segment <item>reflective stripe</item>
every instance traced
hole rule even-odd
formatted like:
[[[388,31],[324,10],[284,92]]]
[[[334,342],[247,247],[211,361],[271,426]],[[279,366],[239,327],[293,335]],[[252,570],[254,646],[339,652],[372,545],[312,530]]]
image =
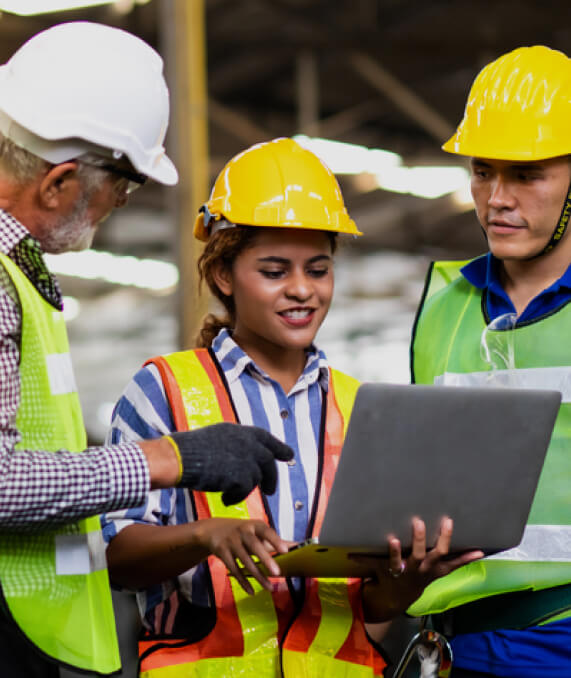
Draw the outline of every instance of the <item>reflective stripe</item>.
[[[438,385],[463,386],[482,386],[495,385],[509,387],[542,389],[549,390],[556,390],[562,392],[562,402],[571,402],[571,366],[558,366],[556,367],[539,367],[507,370],[482,371],[466,373],[445,372],[444,374],[435,377],[434,383]]]
[[[482,310],[482,294],[455,270],[461,264],[449,263],[444,266],[444,277],[439,263],[434,265],[413,334],[411,357],[414,378],[417,383],[496,387],[509,386],[556,390],[562,393],[563,403],[560,409],[528,519],[529,525],[519,546],[503,554],[469,564],[430,584],[409,610],[414,616],[440,612],[470,603],[481,598],[516,591],[552,588],[571,582],[571,551],[569,535],[569,479],[571,475],[571,457],[568,452],[571,433],[571,374],[568,336],[571,329],[571,303],[536,322],[522,325],[510,331],[486,332],[486,347],[499,359],[512,357],[517,369],[491,370],[482,351],[482,337],[486,327],[486,319]],[[431,295],[433,279],[443,288]],[[439,276],[453,280],[448,286],[441,285]]]
[[[351,629],[353,620],[351,615],[339,613],[350,608],[346,580],[318,580],[318,592],[321,609],[321,623],[309,649],[312,652],[317,652],[324,655],[335,656],[343,645]]]
[[[71,357],[69,353],[57,353],[46,355],[46,365],[49,381],[50,388],[52,395],[59,395],[76,392],[77,388],[72,366]]]
[[[251,582],[256,592],[255,596],[248,596],[228,573],[222,561],[211,555],[208,560],[215,593],[217,617],[215,628],[203,639],[183,647],[168,647],[170,640],[142,641],[139,650],[152,652],[141,660],[141,676],[215,676],[254,675],[260,678],[275,678],[279,673],[279,639],[285,637],[283,649],[283,675],[294,678],[323,675],[371,678],[382,673],[384,662],[371,645],[365,633],[360,606],[360,585],[352,598],[346,580],[329,581],[307,580],[306,601],[292,621],[293,607],[285,579],[274,580],[272,594],[262,589],[255,581]],[[234,418],[232,406],[224,384],[207,351],[200,349],[155,358],[151,361],[158,366],[178,429],[183,430]],[[320,524],[320,516],[327,499],[337,465],[344,433],[358,384],[353,378],[331,370],[330,389],[327,404],[327,423],[317,516],[313,532]],[[256,489],[244,502],[228,507],[222,504],[220,493],[193,492],[198,520],[213,517],[267,520],[260,490]]]
[[[516,547],[490,556],[485,560],[544,562],[571,562],[571,526],[563,525],[527,525],[521,543]]]
[[[53,530],[30,533],[7,533],[0,536],[0,578],[9,613],[13,621],[39,650],[56,661],[71,665],[87,672],[112,673],[121,669],[111,597],[98,518],[92,517]],[[86,448],[85,430],[71,365],[67,335],[63,314],[42,298],[22,271],[5,255],[0,254],[0,263],[10,276],[16,287],[22,311],[20,375],[21,397],[16,423],[22,437],[16,449],[38,449],[50,451],[65,449],[78,452]],[[59,576],[64,573],[75,576]]]
[[[55,541],[56,575],[82,575],[106,569],[105,547],[102,533],[98,531],[85,534],[56,534]]]

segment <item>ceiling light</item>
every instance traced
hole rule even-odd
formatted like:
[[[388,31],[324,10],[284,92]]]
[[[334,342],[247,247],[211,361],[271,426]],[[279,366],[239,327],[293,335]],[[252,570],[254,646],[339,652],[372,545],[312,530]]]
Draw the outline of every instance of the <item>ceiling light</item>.
[[[127,11],[131,10],[134,4],[145,4],[148,0],[119,0],[0,0],[0,10],[18,15],[27,16],[83,8],[107,4],[115,4],[121,13],[125,13],[125,7],[128,7]]]
[[[460,189],[469,183],[469,173],[462,167],[440,167],[419,166],[415,167],[398,167],[391,170],[384,171],[376,176],[378,187],[387,190],[401,193],[405,193],[429,199],[437,198]]]
[[[402,157],[395,153],[378,149],[370,149],[364,146],[320,138],[311,138],[304,135],[297,135],[292,138],[301,145],[314,153],[336,174],[360,174],[366,172],[376,174],[384,169],[399,166],[402,161]]]
[[[364,146],[318,138],[312,138],[302,135],[298,135],[293,138],[302,146],[313,152],[324,161],[333,173],[343,175],[372,175],[371,180],[359,183],[372,189],[377,188],[402,193],[406,193],[425,198],[433,199],[465,188],[469,181],[469,175],[466,169],[458,166],[432,167],[423,166],[409,167],[402,165],[402,157],[395,153],[380,149],[371,149]]]
[[[64,306],[63,309],[64,319],[68,322],[76,318],[79,314],[81,310],[81,306],[79,301],[75,297],[67,296],[63,296],[63,302]]]
[[[150,259],[140,259],[130,256],[119,256],[108,252],[92,250],[87,250],[80,252],[71,252],[55,255],[45,255],[46,262],[50,270],[57,274],[93,280],[100,280],[116,284],[166,292],[173,290],[178,282],[179,276],[177,267],[173,263]]]

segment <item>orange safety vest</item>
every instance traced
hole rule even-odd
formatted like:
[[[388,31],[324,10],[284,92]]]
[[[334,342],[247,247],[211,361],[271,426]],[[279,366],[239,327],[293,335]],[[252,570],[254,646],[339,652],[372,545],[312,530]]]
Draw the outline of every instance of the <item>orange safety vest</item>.
[[[255,595],[249,596],[227,573],[225,565],[215,556],[208,559],[216,608],[216,624],[201,641],[185,643],[179,639],[141,640],[140,645],[141,675],[150,678],[220,678],[224,676],[253,676],[257,678],[337,676],[345,678],[369,678],[382,675],[386,663],[366,634],[361,603],[361,579],[306,579],[304,600],[296,609],[285,578],[274,579],[271,594],[252,580]],[[176,429],[187,430],[222,421],[237,422],[229,393],[212,354],[206,348],[175,353],[151,359],[160,372],[173,415]],[[358,385],[355,379],[331,369],[326,415],[327,423],[320,448],[320,484],[311,535],[318,535],[337,465],[348,420]],[[270,521],[260,491],[256,488],[243,503],[228,507],[224,506],[218,493],[193,492],[198,519],[225,517]]]

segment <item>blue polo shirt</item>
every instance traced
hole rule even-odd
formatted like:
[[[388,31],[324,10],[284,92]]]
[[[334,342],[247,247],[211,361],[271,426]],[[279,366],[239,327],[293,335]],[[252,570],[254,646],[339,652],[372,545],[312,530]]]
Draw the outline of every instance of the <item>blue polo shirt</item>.
[[[461,273],[472,285],[487,292],[487,310],[490,320],[507,313],[516,313],[515,307],[503,288],[500,281],[500,261],[489,253],[473,260],[461,269]],[[571,264],[564,274],[549,287],[544,290],[531,301],[517,320],[518,324],[545,316],[566,303],[571,299]]]
[[[454,656],[454,665],[460,668],[513,678],[558,678],[571,675],[571,617],[563,620],[519,630],[501,630],[460,635],[453,638],[451,644]],[[461,269],[462,274],[473,286],[486,291],[487,310],[490,320],[507,313],[516,313],[515,308],[500,284],[500,262],[490,253],[472,261]],[[534,298],[519,317],[517,323],[536,320],[559,308],[571,300],[571,264],[562,277]]]

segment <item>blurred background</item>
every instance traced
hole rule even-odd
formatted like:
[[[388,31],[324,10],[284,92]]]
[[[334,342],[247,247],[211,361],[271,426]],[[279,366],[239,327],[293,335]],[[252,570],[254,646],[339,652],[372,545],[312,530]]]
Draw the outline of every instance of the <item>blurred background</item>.
[[[333,364],[363,380],[408,381],[408,342],[428,263],[433,258],[468,258],[486,249],[472,209],[465,166],[460,159],[439,150],[461,118],[469,86],[481,67],[504,52],[521,45],[541,43],[566,51],[571,43],[568,0],[277,0],[117,0],[113,1],[15,0],[0,2],[0,59],[2,63],[31,35],[51,25],[72,20],[88,20],[121,27],[143,38],[162,54],[171,93],[171,125],[167,139],[168,152],[179,168],[182,182],[174,189],[151,183],[133,195],[127,208],[115,212],[99,232],[90,252],[50,257],[49,266],[58,274],[65,296],[73,358],[90,441],[97,444],[105,437],[113,404],[133,374],[147,357],[191,345],[202,314],[208,309],[208,300],[197,296],[193,265],[199,249],[190,236],[197,209],[206,198],[216,174],[233,155],[251,144],[280,136],[294,136],[323,157],[337,175],[351,215],[365,236],[344,241],[337,256],[336,299],[318,339]]]
[[[150,183],[132,195],[128,207],[114,213],[98,233],[92,251],[50,257],[49,265],[62,282],[74,364],[90,443],[104,440],[114,403],[133,374],[147,357],[191,346],[202,316],[209,308],[208,299],[198,296],[194,267],[200,247],[191,236],[196,212],[207,197],[216,174],[233,155],[254,143],[291,135],[320,155],[338,176],[349,212],[365,235],[357,240],[345,238],[336,257],[336,299],[317,340],[334,365],[364,381],[408,382],[408,343],[429,260],[467,258],[485,251],[485,244],[473,212],[465,163],[439,149],[460,121],[469,87],[477,72],[489,61],[520,45],[543,44],[568,52],[571,41],[568,0],[212,0],[0,0],[0,62],[4,63],[23,42],[38,31],[66,20],[88,20],[125,28],[154,46],[163,56],[171,94],[171,121],[166,146],[182,177],[176,189]],[[416,622],[395,622],[383,646],[397,659],[416,628]]]

